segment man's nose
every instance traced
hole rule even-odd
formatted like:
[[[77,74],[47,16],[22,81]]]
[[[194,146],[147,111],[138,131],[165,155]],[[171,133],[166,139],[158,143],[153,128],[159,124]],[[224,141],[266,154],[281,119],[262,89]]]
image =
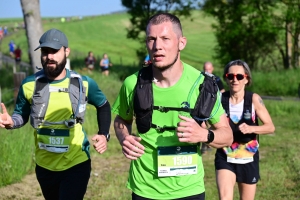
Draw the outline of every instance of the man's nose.
[[[160,39],[158,39],[156,40],[154,45],[156,50],[159,49],[161,49],[162,44],[162,40]]]
[[[51,60],[54,58],[54,53],[49,53],[48,51],[47,57],[50,61]]]

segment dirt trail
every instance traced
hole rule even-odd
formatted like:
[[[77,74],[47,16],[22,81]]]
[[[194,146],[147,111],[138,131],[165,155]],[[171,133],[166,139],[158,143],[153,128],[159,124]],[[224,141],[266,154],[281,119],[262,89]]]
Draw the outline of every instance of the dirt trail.
[[[122,177],[126,176],[129,168],[129,160],[124,159],[124,155],[120,154],[115,157],[112,157],[112,159],[106,159],[98,154],[91,155],[92,165],[92,170],[91,177],[89,181],[89,185],[84,199],[108,199],[105,193],[109,185],[105,186],[104,182],[108,182],[112,180],[106,180],[105,175],[113,173],[117,176],[121,176]],[[21,182],[9,185],[5,187],[0,188],[0,200],[44,200],[40,187],[36,178],[35,173],[26,175]],[[104,196],[99,197],[99,187]],[[124,180],[120,181],[125,183],[127,179],[123,178]],[[124,190],[128,190],[125,187],[124,185]]]
[[[3,200],[43,200],[42,192],[36,179],[35,172],[31,174],[27,175],[23,178],[21,182],[10,185],[0,188],[0,199]]]

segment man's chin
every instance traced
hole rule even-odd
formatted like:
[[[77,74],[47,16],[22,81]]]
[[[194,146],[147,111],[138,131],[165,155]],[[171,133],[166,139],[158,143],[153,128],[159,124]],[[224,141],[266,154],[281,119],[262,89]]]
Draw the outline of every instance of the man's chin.
[[[171,67],[171,65],[166,65],[162,63],[154,63],[154,67],[159,70],[162,71],[163,71]]]
[[[161,68],[163,68],[167,65],[163,62],[153,62],[154,67]]]

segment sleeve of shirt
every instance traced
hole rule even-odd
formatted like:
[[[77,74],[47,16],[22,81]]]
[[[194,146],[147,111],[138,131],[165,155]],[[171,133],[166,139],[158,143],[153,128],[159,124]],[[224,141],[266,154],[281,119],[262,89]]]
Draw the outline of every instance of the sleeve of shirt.
[[[125,79],[125,80],[121,88],[118,96],[112,107],[112,112],[118,115],[122,118],[126,120],[132,120],[133,118],[133,99],[134,87],[136,83],[136,79],[135,78],[135,83],[131,76],[130,78]]]
[[[14,123],[14,128],[16,128],[20,127],[24,125],[28,122],[30,114],[31,108],[31,106],[29,102],[26,98],[24,94],[24,91],[22,85],[21,85],[19,89],[18,96],[17,95],[16,105],[12,116]]]
[[[97,84],[94,80],[87,76],[85,76],[86,79],[88,83],[88,103],[94,105],[96,107],[98,107],[104,105],[106,103],[107,99],[106,97],[100,89]]]

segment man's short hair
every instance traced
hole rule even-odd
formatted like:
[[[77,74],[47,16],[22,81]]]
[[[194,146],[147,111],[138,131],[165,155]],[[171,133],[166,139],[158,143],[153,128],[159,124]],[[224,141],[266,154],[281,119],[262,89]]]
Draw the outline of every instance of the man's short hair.
[[[179,37],[183,35],[181,23],[179,19],[179,18],[172,14],[168,13],[158,13],[150,17],[147,24],[146,33],[148,33],[148,26],[151,25],[156,25],[160,24],[164,22],[171,22],[173,25],[174,32],[178,33],[180,35],[178,35]],[[176,31],[177,30],[179,31]]]

